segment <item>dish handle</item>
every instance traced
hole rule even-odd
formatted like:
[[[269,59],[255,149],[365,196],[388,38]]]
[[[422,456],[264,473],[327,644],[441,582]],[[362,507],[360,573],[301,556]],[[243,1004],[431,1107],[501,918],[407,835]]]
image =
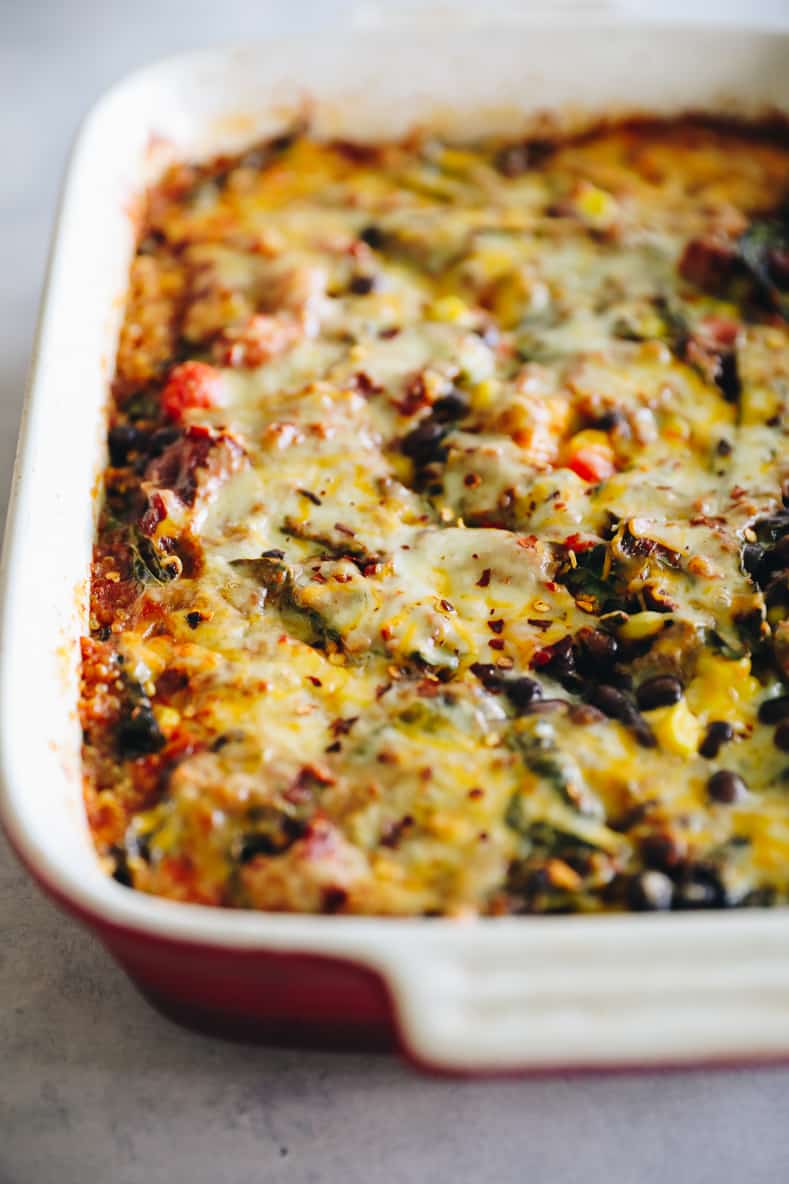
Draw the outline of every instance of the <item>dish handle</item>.
[[[627,940],[611,941],[612,928],[606,919],[519,919],[519,930],[471,926],[463,944],[437,942],[391,951],[382,974],[387,981],[402,1044],[413,1059],[427,1067],[454,1072],[472,1072],[706,1063],[720,1059],[722,1047],[728,1062],[785,1057],[789,1042],[789,946],[786,917],[751,917],[749,923],[721,913],[702,932],[690,916],[617,918],[618,926],[628,928]]]

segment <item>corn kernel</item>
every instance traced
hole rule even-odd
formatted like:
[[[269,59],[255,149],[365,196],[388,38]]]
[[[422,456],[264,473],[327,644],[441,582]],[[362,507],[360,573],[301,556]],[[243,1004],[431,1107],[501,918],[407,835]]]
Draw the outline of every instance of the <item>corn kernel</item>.
[[[705,722],[714,718],[734,723],[741,721],[744,705],[755,700],[761,685],[750,674],[751,667],[750,658],[746,657],[736,660],[727,659],[710,653],[704,653],[700,656],[695,676],[687,689],[686,696],[689,707]]]
[[[618,633],[621,638],[634,641],[641,640],[652,636],[661,630],[666,620],[665,615],[654,611],[644,611],[633,615],[619,628]]]
[[[607,451],[611,450],[608,437],[605,432],[593,429],[586,429],[578,432],[572,436],[567,445],[567,452],[572,453],[584,448],[598,448]]]
[[[673,439],[681,441],[687,441],[690,437],[690,428],[688,423],[682,417],[675,415],[670,415],[666,420],[664,424],[664,435]]]
[[[579,187],[573,199],[573,206],[577,214],[589,225],[598,229],[605,229],[615,222],[619,211],[618,204],[611,194],[600,188],[584,181]]]
[[[702,732],[702,727],[699,721],[688,708],[686,701],[682,699],[673,706],[658,708],[645,714],[662,747],[680,756],[687,757],[697,752]]]
[[[178,725],[181,718],[179,712],[174,708],[164,705],[154,705],[153,712],[160,729],[165,737],[169,737]]]
[[[435,299],[429,306],[427,312],[429,319],[436,321],[448,323],[458,323],[468,320],[470,310],[467,304],[459,297],[452,294]]]

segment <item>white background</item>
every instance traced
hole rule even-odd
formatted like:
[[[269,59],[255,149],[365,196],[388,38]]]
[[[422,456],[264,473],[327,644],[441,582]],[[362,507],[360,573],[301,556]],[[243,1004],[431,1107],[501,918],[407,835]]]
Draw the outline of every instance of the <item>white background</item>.
[[[252,1184],[257,1181],[332,1184],[461,1183],[511,1184],[780,1184],[789,1177],[789,1069],[776,1069],[476,1082],[423,1079],[393,1058],[277,1051],[228,1045],[186,1033],[157,1017],[93,940],[54,910],[30,885],[0,839],[0,1184]],[[133,66],[183,48],[292,32],[316,37],[351,19],[351,5],[340,0],[273,2],[246,0],[162,0],[45,2],[0,0],[0,510],[5,504],[22,394],[56,194],[70,139],[82,113],[106,86]],[[396,6],[357,4],[357,21],[409,20],[417,0]],[[745,15],[789,23],[789,0],[768,0]],[[724,0],[714,5],[721,19],[736,19],[743,5]],[[686,20],[705,9],[704,3],[673,5]],[[571,14],[584,0],[564,0],[551,8]],[[500,4],[523,17],[526,5]]]

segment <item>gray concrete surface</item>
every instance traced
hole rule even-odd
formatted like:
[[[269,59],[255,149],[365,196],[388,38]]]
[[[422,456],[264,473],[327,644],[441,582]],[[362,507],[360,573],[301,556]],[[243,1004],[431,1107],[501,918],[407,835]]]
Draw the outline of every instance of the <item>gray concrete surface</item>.
[[[277,1051],[228,1045],[186,1033],[162,1020],[144,1003],[92,938],[59,914],[33,889],[0,840],[0,1184],[251,1184],[260,1180],[341,1184],[416,1182],[643,1184],[779,1184],[789,1178],[789,1069],[478,1082],[427,1080],[392,1058]],[[24,379],[57,184],[70,137],[81,112],[108,83],[131,66],[181,47],[262,35],[273,28],[318,34],[334,25],[346,4],[207,2],[78,0],[48,3],[0,1],[0,433],[0,496],[5,499]]]

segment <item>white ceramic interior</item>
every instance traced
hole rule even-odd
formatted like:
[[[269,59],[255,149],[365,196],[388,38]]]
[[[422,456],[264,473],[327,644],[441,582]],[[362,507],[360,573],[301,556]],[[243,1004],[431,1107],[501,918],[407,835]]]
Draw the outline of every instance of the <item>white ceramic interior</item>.
[[[789,916],[786,911],[632,917],[506,919],[471,923],[288,916],[222,911],[150,898],[121,887],[100,871],[89,841],[81,803],[77,714],[77,637],[84,632],[88,567],[96,504],[96,480],[104,462],[104,415],[134,231],[134,197],[168,160],[235,149],[280,129],[309,98],[317,131],[354,137],[393,135],[418,122],[467,136],[493,129],[517,134],[541,110],[588,110],[789,107],[789,35],[636,25],[615,29],[598,20],[586,26],[506,29],[447,28],[420,42],[391,35],[347,35],[335,44],[272,44],[184,56],[154,65],[118,84],[89,115],[76,144],[62,201],[21,436],[3,564],[0,682],[3,821],[17,849],[49,885],[80,908],[131,928],[217,946],[297,950],[349,957],[381,972],[389,983],[406,1040],[418,1055],[436,1065],[462,1069],[650,1062],[789,1055]]]

